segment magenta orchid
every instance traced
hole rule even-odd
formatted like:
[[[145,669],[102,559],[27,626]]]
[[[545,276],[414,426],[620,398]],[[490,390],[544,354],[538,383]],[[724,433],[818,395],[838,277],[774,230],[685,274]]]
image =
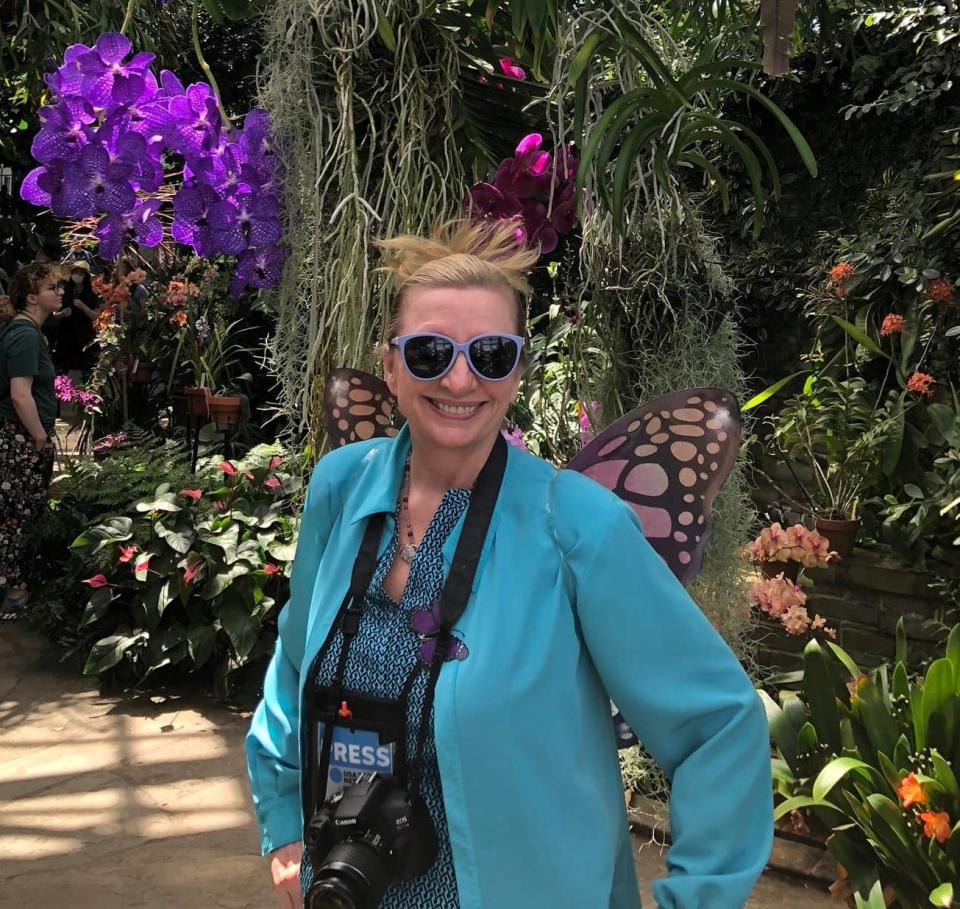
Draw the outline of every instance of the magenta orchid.
[[[576,220],[576,196],[574,180],[578,162],[569,146],[563,149],[555,162],[551,153],[542,148],[544,138],[536,132],[524,137],[517,146],[513,156],[504,160],[497,170],[492,183],[483,182],[471,186],[466,193],[463,205],[465,212],[471,217],[484,220],[519,218],[522,224],[518,229],[518,241],[537,247],[546,255],[558,247],[560,236],[571,232]]]

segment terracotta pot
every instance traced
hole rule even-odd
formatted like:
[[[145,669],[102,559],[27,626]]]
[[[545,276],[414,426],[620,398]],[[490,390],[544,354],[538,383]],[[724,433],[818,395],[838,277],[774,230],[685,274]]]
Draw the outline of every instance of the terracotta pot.
[[[785,578],[795,583],[798,577],[801,564],[796,561],[791,560],[789,561],[765,561],[759,563],[760,571],[764,578],[773,578],[782,572]]]
[[[138,360],[130,377],[132,382],[137,383],[144,383],[149,381],[154,371],[155,365],[152,361],[146,360]]]
[[[209,396],[207,400],[211,420],[219,427],[238,425],[241,421],[241,398],[237,396]]]
[[[184,398],[186,415],[195,419],[205,419],[209,416],[208,405],[209,397],[208,389],[201,387],[185,388],[183,394]]]
[[[830,549],[834,550],[842,558],[849,557],[853,549],[861,523],[860,519],[848,520],[837,520],[814,516],[815,529],[829,541]]]

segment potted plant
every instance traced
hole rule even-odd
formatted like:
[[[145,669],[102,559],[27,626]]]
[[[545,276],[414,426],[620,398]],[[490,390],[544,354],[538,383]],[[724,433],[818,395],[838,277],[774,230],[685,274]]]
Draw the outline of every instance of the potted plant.
[[[770,578],[782,573],[789,580],[796,582],[801,568],[823,567],[838,558],[838,553],[829,550],[829,541],[815,530],[810,530],[801,524],[795,524],[784,529],[779,522],[773,522],[770,526],[763,528],[755,540],[745,546],[741,552],[741,558],[750,561],[756,565],[764,577]]]
[[[248,415],[247,397],[238,391],[238,383],[249,377],[239,373],[240,359],[245,349],[238,341],[244,332],[239,319],[229,323],[218,317],[208,320],[204,315],[193,320],[188,329],[187,348],[187,362],[193,373],[195,385],[184,390],[188,411],[192,417],[208,416],[220,429],[238,426]]]
[[[768,475],[769,480],[783,497],[804,513],[811,514],[814,526],[829,542],[830,548],[843,558],[851,553],[860,524],[859,505],[864,490],[871,487],[879,473],[885,446],[894,420],[870,397],[865,381],[858,377],[843,379],[821,374],[809,379],[802,393],[792,396],[770,421],[771,430],[766,440],[766,449],[789,474],[797,491],[788,490]]]
[[[897,656],[894,666],[883,665],[866,675],[845,651],[832,642],[810,641],[805,649],[801,691],[780,691],[778,701],[762,692],[776,754],[772,762],[778,821],[798,811],[826,836],[825,844],[844,871],[836,888],[858,905],[894,905],[903,909],[926,905],[952,907],[960,895],[955,889],[960,878],[960,796],[956,775],[960,770],[960,737],[956,733],[960,702],[960,626],[952,628],[943,657],[933,661],[922,676],[912,677],[907,668],[906,641],[902,619],[897,628]]]

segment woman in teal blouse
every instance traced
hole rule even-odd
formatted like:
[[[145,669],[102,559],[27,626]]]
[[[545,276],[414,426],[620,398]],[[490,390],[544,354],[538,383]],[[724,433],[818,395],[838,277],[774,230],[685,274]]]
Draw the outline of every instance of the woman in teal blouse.
[[[435,863],[423,877],[389,887],[379,905],[432,909],[578,909],[638,907],[639,901],[609,705],[611,698],[671,780],[672,839],[667,876],[652,885],[658,905],[672,909],[732,909],[743,904],[766,862],[772,840],[772,805],[767,728],[761,704],[737,660],[646,541],[632,509],[594,481],[511,447],[466,609],[453,629],[456,643],[438,677],[432,719],[432,747],[424,751],[424,795],[442,845]],[[428,239],[401,237],[382,244],[398,290],[383,362],[385,377],[408,423],[397,437],[355,443],[330,453],[317,464],[306,501],[288,605],[281,614],[279,639],[246,745],[254,802],[280,905],[301,906],[303,698],[319,681],[315,659],[332,634],[368,520],[385,514],[375,576],[363,604],[353,677],[372,695],[391,696],[390,663],[409,661],[423,641],[409,622],[391,619],[390,610],[409,611],[434,596],[439,577],[449,570],[463,525],[465,500],[496,441],[507,409],[518,391],[526,271],[537,256],[515,246],[511,224],[498,229],[454,224]],[[435,766],[437,805],[426,797]]]

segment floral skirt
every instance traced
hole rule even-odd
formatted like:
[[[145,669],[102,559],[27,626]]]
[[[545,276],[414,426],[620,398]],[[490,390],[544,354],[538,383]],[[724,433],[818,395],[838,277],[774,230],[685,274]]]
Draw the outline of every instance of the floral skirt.
[[[28,435],[17,422],[0,422],[0,588],[15,588],[23,585],[28,543],[27,536],[30,529],[43,514],[48,498],[48,489],[53,470],[54,450],[50,444],[42,452],[38,452]]]

